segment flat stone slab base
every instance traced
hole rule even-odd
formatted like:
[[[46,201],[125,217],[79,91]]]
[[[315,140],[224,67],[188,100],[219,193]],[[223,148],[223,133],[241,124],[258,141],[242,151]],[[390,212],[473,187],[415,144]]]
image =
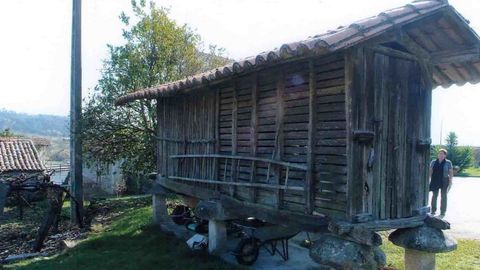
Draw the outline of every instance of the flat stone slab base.
[[[386,261],[385,255],[379,247],[363,245],[347,240],[335,235],[329,234],[324,234],[314,242],[310,252],[310,257],[325,269],[377,269],[385,265]]]

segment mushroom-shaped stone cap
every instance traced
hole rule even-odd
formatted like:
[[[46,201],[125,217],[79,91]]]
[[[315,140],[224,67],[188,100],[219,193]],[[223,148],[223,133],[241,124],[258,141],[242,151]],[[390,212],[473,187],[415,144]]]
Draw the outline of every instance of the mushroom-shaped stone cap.
[[[452,238],[445,234],[442,230],[424,225],[419,227],[402,229],[398,229],[389,235],[389,240],[398,246],[408,249],[436,253],[447,252],[455,250],[457,248],[457,244],[456,240]]]

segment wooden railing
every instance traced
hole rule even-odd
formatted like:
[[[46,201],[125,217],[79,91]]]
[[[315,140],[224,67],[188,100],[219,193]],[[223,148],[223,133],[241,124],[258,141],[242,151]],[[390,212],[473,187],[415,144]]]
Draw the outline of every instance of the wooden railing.
[[[215,170],[217,176],[219,168],[218,165],[220,160],[224,160],[223,179],[205,179],[198,177],[188,177],[176,175],[167,176],[171,179],[180,180],[190,182],[212,184],[218,185],[237,186],[256,188],[262,188],[278,190],[283,190],[306,191],[306,181],[303,181],[303,186],[293,185],[289,185],[290,173],[291,169],[307,171],[307,166],[302,164],[282,161],[264,158],[253,157],[233,155],[209,154],[188,154],[184,155],[172,155],[168,158],[176,160],[195,159],[199,160],[210,159],[217,160],[212,164],[217,164]],[[251,166],[249,182],[244,182],[238,181],[238,175],[236,175],[241,161],[250,161]],[[257,182],[255,168],[260,163],[267,164],[267,176],[264,183]],[[270,183],[270,175],[274,170],[278,172],[279,167],[284,167],[285,175],[283,179],[283,184],[274,183]]]

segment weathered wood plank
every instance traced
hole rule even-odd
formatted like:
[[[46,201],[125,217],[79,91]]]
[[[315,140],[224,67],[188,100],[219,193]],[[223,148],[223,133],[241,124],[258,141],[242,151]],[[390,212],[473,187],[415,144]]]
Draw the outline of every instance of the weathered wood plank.
[[[364,72],[363,67],[364,59],[363,48],[353,48],[345,52],[345,87],[346,97],[347,119],[347,142],[348,172],[347,193],[349,199],[346,206],[349,218],[353,218],[354,216],[362,211],[363,201],[363,181],[361,173],[363,170],[363,162],[360,158],[361,153],[361,149],[357,142],[352,137],[353,131],[358,129],[360,124],[361,109],[358,103],[361,99],[363,91]]]
[[[284,98],[283,98],[285,90],[285,75],[284,70],[280,70],[277,76],[277,110],[275,130],[276,136],[276,144],[274,154],[274,159],[278,160],[282,160],[283,155],[284,151],[284,127],[285,105]],[[274,168],[276,185],[279,185],[283,176],[282,172],[282,168],[279,166],[275,166]],[[280,209],[282,206],[283,196],[283,192],[280,190],[276,190],[276,207]]]
[[[251,130],[250,137],[251,143],[251,153],[252,157],[257,157],[258,137],[258,117],[257,113],[258,101],[258,74],[257,72],[253,74],[252,84],[252,88],[251,95],[252,105]],[[252,183],[256,182],[256,161],[252,161],[251,170],[251,175],[250,182]],[[252,188],[250,192],[250,201],[254,203],[256,200],[257,193],[256,188]]]
[[[237,151],[238,147],[237,143],[238,121],[238,96],[237,81],[233,81],[233,96],[231,116],[232,116],[232,125],[231,132],[232,136],[231,145],[232,149],[231,150],[232,156],[237,155]],[[237,179],[237,169],[236,171],[237,165],[236,160],[230,160],[231,164],[230,171],[230,181],[234,183]],[[231,197],[235,196],[236,186],[234,185],[230,185],[229,190]]]
[[[306,203],[306,213],[309,214],[313,212],[313,203],[315,196],[315,191],[313,187],[315,180],[315,176],[314,172],[316,171],[315,164],[315,156],[314,147],[315,143],[316,121],[317,112],[316,99],[316,77],[313,60],[309,60],[309,107],[308,130],[307,155],[307,172],[305,185],[306,195],[305,193]]]

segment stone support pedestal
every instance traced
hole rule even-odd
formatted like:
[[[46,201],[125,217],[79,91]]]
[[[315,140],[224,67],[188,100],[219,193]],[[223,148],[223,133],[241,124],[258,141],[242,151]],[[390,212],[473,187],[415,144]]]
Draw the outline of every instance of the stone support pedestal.
[[[398,229],[389,235],[389,240],[398,246],[405,248],[405,270],[435,270],[435,254],[438,253],[453,251],[457,248],[457,242],[444,233],[439,227],[437,223],[432,223],[435,227],[425,225],[413,228]]]
[[[209,220],[208,229],[209,229],[208,236],[208,249],[209,253],[219,253],[225,245],[225,244],[227,240],[227,236],[226,223],[223,221],[216,220],[212,219]]]
[[[9,187],[8,185],[1,182],[0,183],[0,216],[4,215],[3,214],[5,203],[6,205],[7,196],[9,192]]]
[[[154,224],[165,224],[171,222],[171,219],[168,214],[167,209],[166,203],[166,199],[165,195],[161,194],[153,194],[152,197],[153,220]]]
[[[377,246],[369,246],[357,243],[333,234],[321,234],[318,239],[314,241],[310,250],[310,257],[319,264],[320,269],[377,269],[382,268],[385,264],[385,256],[382,250]]]
[[[435,253],[432,253],[423,251],[419,251],[411,249],[405,249],[405,270],[434,270],[435,268]]]

